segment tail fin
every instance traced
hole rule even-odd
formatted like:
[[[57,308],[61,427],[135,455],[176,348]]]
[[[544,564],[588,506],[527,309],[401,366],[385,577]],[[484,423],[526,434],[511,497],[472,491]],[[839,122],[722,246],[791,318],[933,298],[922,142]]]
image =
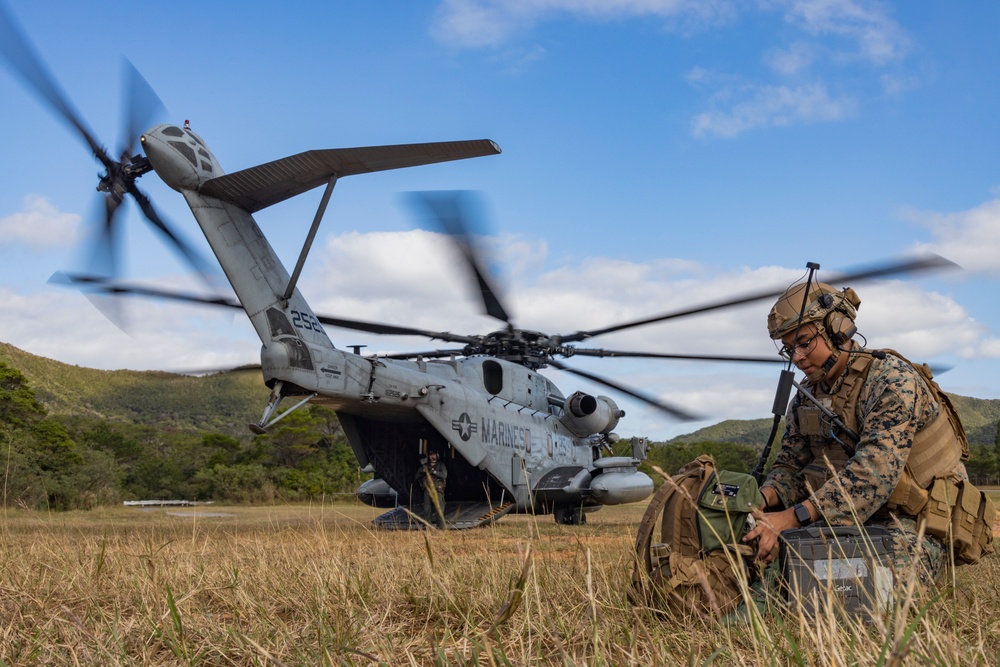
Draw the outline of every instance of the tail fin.
[[[490,140],[467,141],[308,151],[249,169],[201,181],[197,188],[180,188],[265,347],[280,339],[289,350],[292,365],[308,366],[308,346],[334,348],[319,321],[297,289],[291,290],[290,276],[252,217],[251,213],[344,176],[500,153],[499,147]],[[217,174],[221,172],[213,156],[212,161]]]

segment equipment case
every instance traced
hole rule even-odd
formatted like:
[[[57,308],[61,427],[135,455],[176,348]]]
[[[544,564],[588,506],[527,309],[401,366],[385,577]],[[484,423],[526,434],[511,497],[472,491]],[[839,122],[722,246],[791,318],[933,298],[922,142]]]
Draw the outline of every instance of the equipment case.
[[[862,527],[842,527],[810,526],[781,532],[779,557],[784,595],[792,609],[800,610],[809,617],[815,617],[818,611],[839,611],[851,616],[860,615],[867,621],[875,614],[881,613],[892,601],[893,580],[890,565],[893,554],[893,540],[888,530],[880,526]]]

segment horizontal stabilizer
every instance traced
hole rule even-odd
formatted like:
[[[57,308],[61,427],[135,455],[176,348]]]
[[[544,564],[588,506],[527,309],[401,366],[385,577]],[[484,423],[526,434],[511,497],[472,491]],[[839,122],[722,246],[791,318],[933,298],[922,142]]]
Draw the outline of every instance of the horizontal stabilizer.
[[[338,177],[499,154],[501,150],[492,140],[480,140],[318,150],[309,151],[205,181],[200,190],[201,194],[231,203],[251,213],[258,211],[327,183],[332,176]]]

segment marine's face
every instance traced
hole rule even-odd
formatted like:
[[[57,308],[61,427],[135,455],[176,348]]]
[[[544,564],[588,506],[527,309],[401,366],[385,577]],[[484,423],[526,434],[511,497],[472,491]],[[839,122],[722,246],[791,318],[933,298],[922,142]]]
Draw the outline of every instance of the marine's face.
[[[428,458],[431,464],[435,464],[438,460],[438,454],[436,453],[431,453]]]
[[[781,339],[784,346],[784,353],[788,355],[796,366],[808,376],[820,369],[830,356],[832,351],[823,337],[819,335],[817,326],[813,323],[806,323],[797,331],[792,331]]]

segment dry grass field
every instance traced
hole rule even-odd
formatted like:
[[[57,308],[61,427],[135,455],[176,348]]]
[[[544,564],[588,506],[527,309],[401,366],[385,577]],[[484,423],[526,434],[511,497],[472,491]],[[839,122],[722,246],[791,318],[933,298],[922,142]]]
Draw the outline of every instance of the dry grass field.
[[[113,508],[82,513],[46,514],[9,510],[3,515],[0,537],[0,665],[471,665],[561,664],[566,665],[996,665],[1000,659],[1000,557],[991,557],[972,567],[959,568],[943,593],[924,605],[903,601],[881,622],[866,626],[821,617],[816,623],[789,616],[751,616],[749,621],[724,627],[709,619],[665,619],[629,604],[626,597],[635,531],[645,504],[600,510],[582,527],[557,526],[550,517],[509,516],[493,527],[460,532],[381,532],[369,526],[378,511],[352,503],[330,505],[172,509]]]

